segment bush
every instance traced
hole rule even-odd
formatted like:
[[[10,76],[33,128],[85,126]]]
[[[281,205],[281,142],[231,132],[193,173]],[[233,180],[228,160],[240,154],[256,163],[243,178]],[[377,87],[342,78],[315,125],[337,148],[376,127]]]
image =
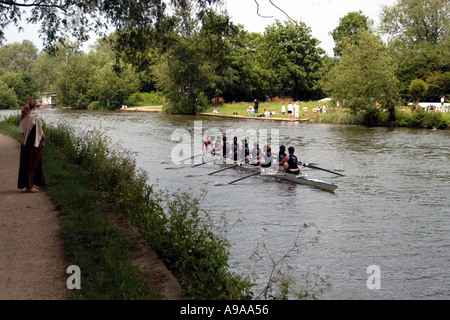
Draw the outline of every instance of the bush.
[[[133,94],[127,99],[125,100],[125,104],[129,106],[159,106],[163,105],[166,101],[165,97],[164,96],[161,92],[150,92],[152,93],[145,92],[141,92],[143,93],[138,92]]]
[[[7,84],[0,80],[0,109],[4,109],[15,108],[18,106],[17,101],[18,100],[17,96],[15,92],[12,88],[9,88]]]
[[[98,110],[110,110],[110,106],[107,105],[100,101],[94,101],[90,103],[87,108],[89,110],[95,111]]]
[[[191,94],[186,97],[187,98],[172,103],[163,107],[162,112],[170,114],[181,114],[194,115],[204,111],[207,108],[208,104],[207,98],[201,95]]]
[[[450,122],[443,117],[442,113],[438,112],[425,112],[419,108],[417,112],[396,112],[396,126],[400,127],[423,128],[434,128],[443,129],[447,128],[450,124]]]

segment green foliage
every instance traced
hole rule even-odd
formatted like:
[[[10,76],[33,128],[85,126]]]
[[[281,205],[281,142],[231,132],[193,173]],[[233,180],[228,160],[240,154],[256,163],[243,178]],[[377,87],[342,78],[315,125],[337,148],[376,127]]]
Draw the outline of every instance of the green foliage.
[[[81,55],[74,55],[70,60],[59,69],[58,78],[56,84],[58,95],[58,104],[61,106],[68,106],[81,109],[86,109],[90,102],[88,94],[89,90],[89,78],[91,77],[93,70],[91,64],[90,66],[85,56]]]
[[[419,108],[418,107],[417,112],[397,112],[396,121],[396,126],[400,127],[421,128],[427,128],[429,129],[434,128],[441,129],[445,129],[450,127],[450,119],[445,119],[441,112],[426,112]]]
[[[389,111],[391,122],[395,116],[394,101],[398,79],[395,76],[395,66],[392,60],[389,56],[385,47],[379,38],[366,32],[359,33],[359,41],[357,45],[348,44],[340,60],[331,70],[328,77],[327,89],[336,100],[345,101],[347,107],[356,112],[366,110],[366,115],[367,125],[376,125],[379,113],[375,106],[377,102]]]
[[[301,22],[295,24],[289,20],[283,24],[278,21],[276,23],[266,28],[261,45],[261,53],[262,57],[267,63],[266,67],[271,74],[272,88],[278,88],[273,92],[281,96],[290,89],[290,94],[294,100],[305,100],[317,98],[319,96],[314,91],[315,85],[320,77],[321,55],[325,52],[318,47],[319,41],[315,38],[311,36],[311,29]]]
[[[347,13],[344,17],[339,19],[339,25],[330,33],[335,43],[334,52],[336,57],[342,56],[344,48],[347,43],[357,44],[358,36],[358,31],[363,30],[369,31],[369,18],[362,13],[362,10],[357,12],[351,12]]]
[[[11,72],[16,73],[24,72],[25,73],[31,74],[36,60],[38,55],[38,50],[34,43],[28,40],[24,40],[20,43],[16,42],[2,46],[0,46],[0,75],[3,73],[2,70]],[[1,22],[0,24],[0,44],[1,42]]]
[[[17,105],[24,105],[28,98],[34,98],[36,89],[34,82],[30,75],[26,73],[22,72],[6,72],[0,76],[0,80],[7,84],[9,88],[13,89],[17,97]]]
[[[129,96],[125,101],[125,105],[132,106],[160,106],[166,103],[166,101],[164,95],[160,92],[145,92],[139,93],[141,92],[136,92]]]
[[[450,9],[450,0],[399,0],[394,5],[384,7],[381,16],[381,30],[383,34],[388,36],[390,51],[398,67],[396,73],[400,83],[399,92],[401,97],[405,102],[410,101],[411,93],[409,86],[412,80],[421,79],[427,83],[429,90],[423,97],[429,101],[437,101],[443,95],[449,93],[450,85],[445,85],[445,74],[450,68],[450,29],[450,17],[448,13]]]
[[[215,235],[211,218],[208,213],[199,209],[202,198],[194,198],[188,193],[179,190],[174,195],[167,192],[153,193],[148,200],[151,210],[140,211],[136,223],[143,229],[151,246],[169,267],[181,284],[186,295],[194,299],[247,299],[251,298],[250,284],[247,280],[228,270],[228,249],[229,245],[226,239]]]
[[[409,91],[410,89],[416,108],[422,96],[424,95],[428,88],[427,84],[423,80],[419,79],[415,79],[413,80],[412,80],[409,86]]]
[[[94,101],[90,103],[89,104],[87,107],[88,110],[96,111],[101,110],[110,110],[110,107],[106,104],[104,102],[98,101]]]
[[[118,109],[124,101],[131,93],[136,91],[138,87],[138,78],[131,66],[132,65],[118,65],[113,61],[107,61],[109,62],[100,67],[98,66],[94,67],[91,78],[89,80],[89,88],[88,95],[94,97],[99,101],[108,106],[108,109]]]
[[[169,103],[164,106],[162,110],[164,113],[173,114],[185,114],[194,115],[204,111],[206,109],[207,103],[206,98],[201,95],[191,94],[175,103]]]
[[[0,109],[4,109],[15,108],[18,106],[18,102],[17,104],[18,99],[16,94],[14,90],[11,88],[4,82],[0,79]]]
[[[394,5],[383,7],[381,18],[381,27],[382,31],[390,35],[391,40],[396,39],[405,42],[420,42],[425,41],[431,44],[436,44],[449,35],[450,17],[448,13],[450,12],[450,0],[398,0]]]

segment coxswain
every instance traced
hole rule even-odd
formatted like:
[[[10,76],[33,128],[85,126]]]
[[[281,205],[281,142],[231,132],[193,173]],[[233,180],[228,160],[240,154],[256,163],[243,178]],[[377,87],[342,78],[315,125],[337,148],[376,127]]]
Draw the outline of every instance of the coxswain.
[[[284,166],[284,162],[282,165],[281,163],[285,158],[286,157],[286,153],[285,146],[283,145],[281,145],[279,149],[278,156],[278,171],[281,172],[285,172]]]
[[[284,164],[284,169],[285,173],[293,174],[296,175],[300,174],[300,171],[298,165],[298,160],[294,153],[295,149],[291,145],[288,149],[289,154],[279,163],[279,166]]]
[[[207,139],[206,143],[205,141],[203,147],[203,151],[206,152],[210,153],[213,149],[212,139],[209,135],[207,138]]]
[[[264,147],[264,152],[262,152],[261,157],[264,160],[260,162],[260,166],[264,168],[267,168],[271,167],[272,163],[272,154],[270,145],[268,145]]]

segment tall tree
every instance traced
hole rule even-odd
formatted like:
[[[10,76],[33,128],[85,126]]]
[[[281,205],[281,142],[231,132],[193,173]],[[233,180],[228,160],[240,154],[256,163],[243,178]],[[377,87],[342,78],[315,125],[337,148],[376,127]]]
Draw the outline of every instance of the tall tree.
[[[450,89],[445,73],[450,71],[450,0],[398,0],[394,5],[383,7],[381,18],[381,31],[388,37],[390,50],[398,65],[397,74],[401,84],[400,91],[403,99],[408,102],[411,97],[409,87],[411,81],[417,78],[425,81],[429,88],[426,94],[427,98],[434,100],[447,93]]]
[[[262,56],[266,59],[268,68],[272,74],[273,83],[272,88],[279,88],[278,94],[282,95],[286,90],[291,90],[294,100],[315,98],[313,90],[320,77],[321,56],[325,52],[318,46],[320,41],[311,36],[311,30],[303,23],[295,23],[291,21],[287,21],[284,23],[278,21],[265,29],[264,36],[264,44],[261,50]]]
[[[342,55],[342,51],[344,47],[347,42],[357,43],[357,37],[359,30],[365,30],[369,31],[369,23],[371,24],[370,19],[362,13],[362,10],[357,12],[350,12],[343,17],[339,19],[339,23],[337,27],[330,33],[335,43],[334,54],[338,57]]]
[[[58,104],[62,106],[70,106],[75,108],[86,109],[91,101],[89,98],[89,91],[90,87],[89,80],[92,75],[93,69],[92,65],[90,65],[87,56],[83,54],[75,54],[68,59],[67,63],[63,64],[58,70],[57,77],[56,86],[58,94]]]
[[[212,61],[220,56],[214,46],[221,46],[222,42],[211,43],[211,31],[215,28],[214,39],[224,36],[230,23],[229,18],[219,19],[212,10],[211,5],[218,1],[176,0],[172,1],[174,14],[172,18],[173,26],[171,32],[167,34],[165,51],[158,63],[152,68],[158,88],[165,91],[175,107],[171,111],[191,114],[196,113],[201,109],[201,100],[200,94],[207,86],[208,82],[214,81],[214,71],[216,65]],[[207,25],[209,32],[202,32]]]
[[[331,70],[328,76],[329,80],[327,88],[331,93],[333,98],[341,101],[345,101],[347,107],[356,112],[360,112],[365,109],[367,117],[367,123],[371,125],[377,125],[378,113],[375,103],[378,102],[382,105],[383,109],[387,109],[389,113],[389,119],[391,122],[395,120],[395,99],[397,92],[397,84],[398,80],[395,76],[395,67],[387,49],[379,37],[364,31],[360,31],[358,44],[347,44],[339,61]]]
[[[38,50],[34,43],[28,40],[25,40],[20,43],[16,42],[0,47],[0,74],[7,71],[12,72],[22,72],[31,73],[33,66],[36,61],[38,57]]]
[[[381,30],[390,36],[390,40],[399,40],[408,43],[414,43],[426,41],[432,44],[436,44],[441,40],[448,36],[450,29],[450,0],[399,0],[392,6],[384,6],[381,15]]]

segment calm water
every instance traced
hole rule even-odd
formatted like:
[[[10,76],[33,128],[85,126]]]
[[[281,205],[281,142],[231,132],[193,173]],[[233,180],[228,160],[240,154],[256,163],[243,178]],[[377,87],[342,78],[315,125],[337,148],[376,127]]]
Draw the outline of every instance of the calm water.
[[[248,275],[253,272],[259,285],[255,292],[266,282],[272,267],[267,253],[259,262],[249,258],[259,245],[264,244],[272,257],[277,261],[293,246],[298,234],[298,250],[293,251],[286,263],[293,268],[290,272],[301,285],[305,272],[320,267],[321,276],[328,276],[333,288],[324,295],[326,299],[450,299],[450,221],[449,217],[450,173],[450,131],[371,128],[352,126],[287,123],[269,121],[173,116],[150,113],[90,113],[61,110],[38,110],[47,123],[65,122],[82,129],[95,127],[104,130],[114,141],[135,152],[138,166],[149,173],[150,183],[174,191],[179,189],[199,195],[202,189],[209,191],[203,205],[218,219],[223,213],[231,224],[238,219],[243,219],[227,233],[232,246],[231,263],[234,271]],[[340,170],[346,177],[341,177],[320,171],[304,170],[309,175],[340,185],[334,194],[303,185],[293,185],[259,177],[249,178],[233,185],[225,184],[244,175],[232,169],[213,176],[206,175],[218,169],[216,165],[206,165],[194,168],[190,165],[175,165],[170,160],[170,154],[178,142],[170,140],[174,130],[182,128],[194,133],[194,121],[201,121],[203,131],[213,128],[250,130],[255,129],[279,129],[280,143],[294,146],[299,159],[332,170]],[[366,284],[369,276],[367,268],[372,265],[379,266],[381,289],[369,290]],[[320,231],[318,244],[310,244],[318,229]],[[316,225],[298,233],[303,225],[312,222]],[[0,111],[9,115],[12,111]]]

